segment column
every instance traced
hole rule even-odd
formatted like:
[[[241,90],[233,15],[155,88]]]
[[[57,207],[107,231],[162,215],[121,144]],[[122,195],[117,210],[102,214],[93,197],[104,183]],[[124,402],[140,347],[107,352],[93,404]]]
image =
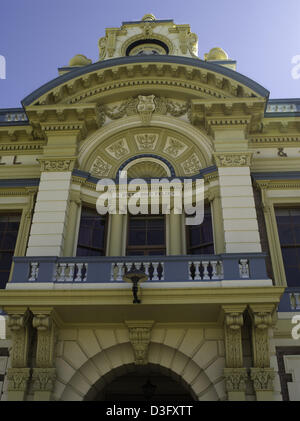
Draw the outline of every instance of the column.
[[[169,216],[169,247],[168,254],[171,255],[181,255],[182,253],[182,215],[180,214],[176,214],[174,213],[174,209],[172,209]]]
[[[259,232],[251,179],[250,174],[250,159],[252,154],[248,152],[224,152],[220,153],[215,153],[215,160],[218,167],[222,212],[224,224],[225,253],[257,252],[261,252],[261,248]]]
[[[210,201],[212,217],[213,225],[214,247],[216,254],[224,253],[224,232],[222,212],[221,198],[219,190],[214,189],[210,189],[208,195],[208,200]]]
[[[8,384],[8,392],[7,396],[9,401],[24,401],[26,395],[30,374],[30,370],[28,357],[30,342],[30,314],[26,308],[19,308],[9,309],[5,308],[5,310],[9,316],[8,319],[8,326],[12,334],[12,349],[10,354],[11,364],[11,368],[9,368],[7,372]]]
[[[80,191],[71,191],[70,193],[69,208],[68,212],[67,225],[63,255],[69,257],[73,257],[75,247],[77,244],[77,240],[79,228],[78,223],[78,214],[81,206]]]
[[[126,215],[120,214],[109,214],[110,222],[109,238],[108,251],[108,255],[111,256],[122,256],[123,233],[124,223]]]
[[[272,326],[272,314],[274,310],[274,305],[262,305],[258,304],[256,305],[250,305],[250,311],[252,322],[252,334],[253,366],[251,369],[251,378],[253,382],[253,386],[256,393],[256,397],[257,401],[269,401],[273,400],[273,381],[275,376],[273,368],[270,368],[269,334],[268,333],[269,328]]]
[[[37,329],[37,346],[36,351],[35,366],[33,369],[32,376],[34,396],[34,401],[50,401],[54,386],[56,375],[56,370],[54,366],[54,351],[56,340],[56,325],[53,316],[54,314],[52,308],[44,308],[40,309],[36,308],[30,308],[34,315],[32,323],[34,328]]]
[[[224,314],[225,347],[226,357],[226,367],[224,370],[224,374],[228,396],[228,401],[245,401],[245,396],[246,382],[248,377],[246,368],[243,367],[243,358],[242,345],[241,328],[243,324],[243,313],[247,305],[229,305],[222,307]]]
[[[74,166],[74,159],[64,159],[55,158],[51,159],[45,159],[41,160],[42,170],[31,229],[26,256],[61,256],[63,251],[66,224],[67,220],[69,194],[71,182],[72,170]]]

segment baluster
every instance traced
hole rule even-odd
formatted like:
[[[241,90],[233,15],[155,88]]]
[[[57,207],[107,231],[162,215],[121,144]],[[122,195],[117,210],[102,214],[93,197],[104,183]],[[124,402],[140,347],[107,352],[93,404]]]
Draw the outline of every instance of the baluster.
[[[149,269],[150,263],[148,262],[143,263],[144,265],[145,271],[144,269],[145,274],[148,278],[148,280],[150,279],[149,276],[150,276],[149,273]]]
[[[210,263],[212,267],[212,271],[211,275],[212,275],[211,279],[218,279],[217,268],[217,263],[219,262],[215,261],[211,261]]]
[[[194,262],[195,270],[195,275],[194,280],[201,280],[200,267],[200,262]]]
[[[82,282],[82,273],[83,263],[78,263],[76,264],[77,270],[76,278],[73,280],[76,282]]]
[[[38,276],[38,262],[31,262],[30,265],[30,279],[29,277],[28,281],[36,281]]]
[[[240,277],[243,278],[249,278],[249,268],[248,259],[240,259],[239,262],[239,267]]]
[[[66,281],[69,282],[73,282],[74,277],[75,265],[74,263],[70,263],[67,265],[68,269],[68,276],[66,276]]]
[[[189,260],[188,265],[189,270],[188,268],[189,278],[189,280],[193,280],[194,276],[194,272],[195,268],[193,262],[190,262]]]
[[[207,261],[202,261],[203,269],[203,280],[208,280],[210,279],[208,271],[208,266],[209,262]]]
[[[153,264],[152,262],[153,270],[154,268],[153,273],[152,280],[154,281],[159,280],[158,275],[158,270],[157,272],[158,266],[158,262],[154,262]]]
[[[87,277],[88,265],[87,263],[84,263],[83,268],[83,277],[82,281],[85,282],[87,281]]]
[[[296,308],[297,310],[300,309],[300,294],[298,293],[295,294],[296,302]]]
[[[111,276],[110,280],[112,281],[116,281],[115,280],[117,276],[118,268],[116,263],[112,263],[111,266]]]
[[[290,305],[292,310],[295,310],[297,307],[297,298],[296,298],[297,296],[293,293],[291,293],[290,296]]]
[[[117,278],[116,280],[118,281],[122,281],[123,279],[123,275],[124,271],[123,262],[118,262],[117,265],[118,269]]]
[[[67,264],[65,263],[59,263],[57,266],[57,281],[60,282],[64,282],[65,280],[66,275],[65,273]]]
[[[125,262],[124,264],[126,268],[126,272],[130,271],[132,269],[132,265],[134,265],[130,262]]]

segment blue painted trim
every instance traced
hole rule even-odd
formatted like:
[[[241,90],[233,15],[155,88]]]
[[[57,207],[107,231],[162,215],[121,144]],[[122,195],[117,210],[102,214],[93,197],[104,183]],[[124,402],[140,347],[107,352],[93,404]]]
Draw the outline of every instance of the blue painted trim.
[[[256,172],[251,173],[252,178],[255,180],[276,180],[295,179],[300,179],[300,171],[295,171],[289,172],[283,171],[285,172],[268,172],[254,173]]]
[[[40,97],[54,88],[72,79],[94,71],[124,64],[139,63],[172,63],[185,65],[212,71],[221,74],[234,80],[246,86],[262,97],[269,97],[269,91],[251,79],[235,71],[216,64],[204,61],[199,59],[168,55],[162,56],[138,56],[124,57],[101,61],[82,67],[71,72],[66,73],[48,82],[33,92],[22,100],[22,104],[24,107],[31,104]]]
[[[155,154],[141,154],[130,158],[123,162],[119,168],[117,173],[119,173],[119,171],[122,171],[125,166],[131,162],[138,159],[143,158],[153,158],[157,159],[161,161],[167,165],[171,173],[171,176],[174,177],[176,176],[174,168],[170,162],[164,158]],[[117,178],[119,178],[118,175]]]
[[[26,179],[18,179],[4,180],[0,180],[0,187],[24,187],[39,186],[40,179],[28,179],[24,178]]]

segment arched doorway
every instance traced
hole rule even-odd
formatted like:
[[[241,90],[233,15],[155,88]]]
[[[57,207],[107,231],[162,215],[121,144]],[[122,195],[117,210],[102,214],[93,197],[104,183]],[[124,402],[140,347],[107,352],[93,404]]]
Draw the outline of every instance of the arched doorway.
[[[138,366],[131,364],[126,366],[126,373],[118,368],[109,373],[109,376],[104,376],[99,383],[94,385],[93,389],[88,392],[84,399],[87,401],[136,401],[191,401],[197,399],[191,389],[184,381],[181,377],[165,368],[154,364],[148,364],[144,366]]]

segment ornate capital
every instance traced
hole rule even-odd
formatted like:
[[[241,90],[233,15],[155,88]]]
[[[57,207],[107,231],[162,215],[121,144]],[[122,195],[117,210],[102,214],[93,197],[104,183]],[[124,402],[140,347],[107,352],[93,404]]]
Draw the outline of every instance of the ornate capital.
[[[29,340],[29,335],[30,331],[29,326],[29,316],[30,314],[27,310],[23,313],[15,313],[9,314],[8,322],[8,326],[12,333],[13,340],[11,354],[11,366],[14,368],[22,368],[27,367],[28,352]]]
[[[257,313],[253,313],[253,317],[254,325],[257,329],[266,329],[272,325],[272,317],[271,313],[263,312],[255,312]]]
[[[56,377],[56,369],[54,368],[35,368],[34,367],[32,376],[33,382],[33,390],[36,391],[49,391],[51,392],[53,390],[54,384]]]
[[[135,364],[140,365],[144,365],[148,363],[148,349],[150,341],[151,334],[151,330],[154,322],[152,321],[125,321],[126,325],[128,326],[129,334],[129,338],[134,350],[135,356]]]
[[[8,327],[9,327],[11,331],[15,332],[19,331],[23,328],[24,328],[27,322],[29,317],[29,313],[27,311],[26,313],[20,314],[10,314],[8,318]]]
[[[247,368],[225,368],[224,371],[224,375],[226,384],[226,388],[227,392],[243,391],[244,392],[246,388],[246,382],[248,378],[247,372]]]
[[[37,330],[44,331],[49,330],[51,326],[51,317],[47,314],[36,314],[33,318],[33,327],[37,329]]]
[[[252,153],[250,152],[225,152],[223,153],[215,153],[213,154],[215,162],[218,167],[249,167],[251,164]]]
[[[225,315],[225,324],[232,330],[236,330],[240,329],[243,324],[243,313],[239,312],[232,312]]]
[[[272,313],[274,309],[274,305],[250,305],[250,312],[252,320],[252,339],[253,359],[255,367],[265,368],[270,366],[269,343],[268,328],[271,327],[273,322],[272,317]]]
[[[239,368],[243,367],[242,339],[241,338],[241,328],[243,324],[243,313],[245,309],[245,306],[239,305],[232,306],[223,306],[222,308],[224,312],[224,322],[225,338],[226,360],[226,367]]]
[[[30,368],[8,368],[7,372],[8,386],[8,391],[25,391],[27,387],[27,385],[30,375]]]
[[[50,159],[39,159],[39,161],[41,165],[41,170],[45,172],[63,172],[72,171],[74,168],[76,159],[74,158],[63,159],[59,158],[52,158]]]
[[[272,391],[273,389],[273,381],[275,376],[273,368],[251,368],[251,378],[253,381],[254,389],[257,391],[267,391],[265,390]]]

